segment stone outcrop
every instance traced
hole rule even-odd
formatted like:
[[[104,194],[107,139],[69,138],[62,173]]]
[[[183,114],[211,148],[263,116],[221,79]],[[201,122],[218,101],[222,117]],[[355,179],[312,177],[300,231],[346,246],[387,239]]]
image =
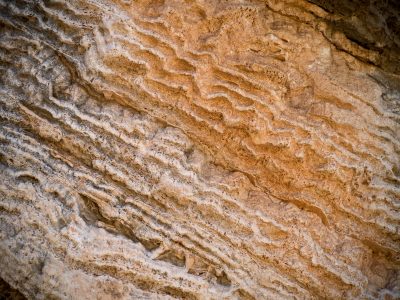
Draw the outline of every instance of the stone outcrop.
[[[0,276],[8,285],[30,299],[398,299],[400,295],[400,96],[399,10],[394,1],[379,1],[365,5],[365,1],[173,0],[80,0],[16,1],[0,0]]]

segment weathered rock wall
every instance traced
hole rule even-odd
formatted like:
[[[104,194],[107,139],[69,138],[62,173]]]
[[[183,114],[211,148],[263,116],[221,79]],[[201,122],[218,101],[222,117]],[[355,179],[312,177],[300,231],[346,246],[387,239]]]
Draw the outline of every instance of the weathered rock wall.
[[[400,297],[400,121],[399,15],[395,3],[345,6],[345,2],[313,1],[158,1],[75,0],[67,1],[12,1],[0,0],[0,277],[30,299],[171,299],[395,299]]]

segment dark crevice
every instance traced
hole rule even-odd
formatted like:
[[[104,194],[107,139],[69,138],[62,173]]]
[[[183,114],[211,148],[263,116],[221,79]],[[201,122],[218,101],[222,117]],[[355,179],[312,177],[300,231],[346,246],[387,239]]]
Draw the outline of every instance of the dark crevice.
[[[4,280],[0,277],[0,300],[26,300],[25,296],[22,294],[17,290],[12,287]]]
[[[28,182],[34,184],[38,184],[40,183],[39,178],[38,180],[35,176],[28,174],[22,174],[24,175],[20,175],[16,178],[18,181],[27,183]]]
[[[322,0],[308,0],[308,2],[313,3],[329,13],[329,16],[324,20],[329,26],[331,32],[341,32],[345,35],[347,39],[366,50],[374,51],[380,54],[379,61],[375,62],[357,56],[357,58],[365,62],[373,64],[386,71],[400,74],[400,63],[399,54],[400,46],[398,41],[400,28],[400,21],[399,17],[400,11],[400,1],[379,1],[345,0],[332,1]],[[340,46],[334,45],[340,50],[342,50],[354,56],[354,54]]]

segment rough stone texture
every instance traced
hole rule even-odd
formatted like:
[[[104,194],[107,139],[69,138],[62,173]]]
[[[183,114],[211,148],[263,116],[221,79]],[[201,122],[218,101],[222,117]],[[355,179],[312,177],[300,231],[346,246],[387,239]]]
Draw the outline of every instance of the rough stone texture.
[[[395,1],[355,1],[286,1],[148,0],[130,1],[92,0],[16,1],[0,0],[0,277],[30,299],[398,299],[400,294],[400,108],[399,11]]]

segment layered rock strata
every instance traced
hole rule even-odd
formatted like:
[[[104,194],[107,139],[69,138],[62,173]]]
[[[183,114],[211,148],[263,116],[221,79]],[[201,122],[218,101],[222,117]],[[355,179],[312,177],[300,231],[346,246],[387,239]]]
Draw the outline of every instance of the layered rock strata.
[[[399,299],[400,293],[400,103],[398,11],[393,3],[351,8],[322,1],[202,1],[132,1],[90,0],[14,1],[0,0],[0,277],[29,299]]]

